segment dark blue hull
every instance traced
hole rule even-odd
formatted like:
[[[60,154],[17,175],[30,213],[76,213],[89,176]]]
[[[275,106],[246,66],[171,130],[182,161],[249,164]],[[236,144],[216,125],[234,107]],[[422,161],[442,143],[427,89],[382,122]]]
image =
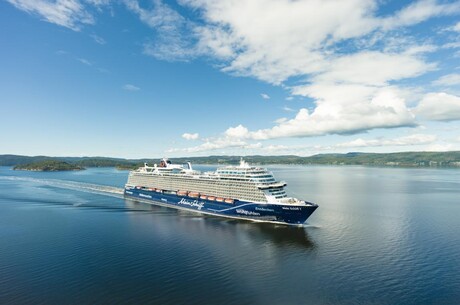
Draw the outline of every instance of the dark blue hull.
[[[264,203],[257,203],[235,200],[232,204],[228,203],[211,200],[181,196],[172,193],[136,188],[126,188],[124,192],[126,197],[137,198],[158,205],[170,207],[178,209],[183,209],[201,213],[233,218],[245,219],[250,220],[291,224],[303,224],[312,213],[317,209],[317,205],[310,203],[306,205],[287,205]]]

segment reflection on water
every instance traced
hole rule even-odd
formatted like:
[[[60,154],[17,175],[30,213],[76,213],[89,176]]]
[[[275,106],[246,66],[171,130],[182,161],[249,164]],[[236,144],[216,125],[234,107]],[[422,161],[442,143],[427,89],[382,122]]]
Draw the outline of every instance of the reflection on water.
[[[188,211],[162,207],[142,202],[129,198],[125,198],[126,207],[134,211],[148,211],[157,214],[177,215],[181,218],[179,222],[181,231],[199,233],[207,232],[220,233],[226,235],[226,238],[233,238],[237,235],[245,234],[250,239],[255,238],[270,242],[271,246],[284,247],[297,247],[311,250],[315,247],[314,242],[309,238],[307,227],[291,226],[256,222],[244,220],[224,218],[216,216],[204,215]],[[200,232],[194,232],[199,227]]]
[[[309,238],[307,229],[303,227],[287,226],[281,226],[283,225],[276,226],[268,224],[260,224],[257,226],[252,226],[250,230],[254,231],[253,235],[261,235],[261,234],[265,237],[270,238],[271,241],[278,246],[284,247],[288,247],[292,246],[307,249],[314,249],[315,245],[313,241]]]

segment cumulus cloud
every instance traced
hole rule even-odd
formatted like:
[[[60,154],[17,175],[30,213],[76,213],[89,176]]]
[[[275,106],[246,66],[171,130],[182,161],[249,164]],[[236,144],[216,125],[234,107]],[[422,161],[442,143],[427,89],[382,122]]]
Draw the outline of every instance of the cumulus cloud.
[[[333,90],[309,88],[317,99],[317,107],[310,113],[307,108],[302,108],[293,119],[283,121],[271,128],[252,131],[241,125],[226,130],[225,135],[234,138],[262,140],[289,137],[304,137],[331,134],[342,134],[353,133],[376,128],[388,128],[415,125],[415,117],[410,110],[406,107],[404,99],[399,96],[397,90],[390,88],[363,87],[352,85],[335,85]]]
[[[427,119],[439,121],[447,121],[460,120],[460,97],[441,92],[442,93],[429,93],[424,96],[419,105],[415,108],[415,112],[420,115]]]
[[[79,31],[83,25],[92,24],[96,23],[93,16],[89,13],[82,2],[78,0],[59,0],[55,1],[39,0],[6,0],[17,8],[31,14],[38,15],[48,22],[63,26],[76,31]]]
[[[130,91],[139,91],[140,89],[140,88],[131,84],[126,84],[121,87],[125,90]]]
[[[183,138],[187,140],[197,140],[199,138],[199,134],[197,133],[185,133],[182,135],[182,139]]]

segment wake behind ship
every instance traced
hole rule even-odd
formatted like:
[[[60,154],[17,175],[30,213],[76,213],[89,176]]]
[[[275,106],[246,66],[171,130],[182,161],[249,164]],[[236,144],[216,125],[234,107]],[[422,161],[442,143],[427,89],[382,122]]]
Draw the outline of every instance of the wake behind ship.
[[[136,170],[130,172],[124,192],[126,197],[133,197],[157,205],[179,209],[183,209],[201,213],[225,217],[251,220],[256,221],[290,224],[303,224],[307,219],[317,208],[316,204],[295,198],[288,197],[284,189],[286,183],[282,181],[276,181],[272,173],[263,168],[250,166],[243,159],[238,166],[227,166],[219,168],[214,172],[201,172],[193,170],[190,162],[184,165],[173,164],[167,159],[163,159],[157,167],[156,163],[153,167],[145,165]]]

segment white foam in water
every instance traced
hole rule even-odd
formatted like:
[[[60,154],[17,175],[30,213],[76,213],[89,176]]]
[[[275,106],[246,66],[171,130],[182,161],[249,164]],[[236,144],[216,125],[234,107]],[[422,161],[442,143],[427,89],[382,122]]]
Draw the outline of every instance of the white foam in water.
[[[123,193],[123,189],[115,187],[103,185],[93,184],[81,182],[70,181],[54,179],[41,179],[26,177],[2,176],[1,179],[10,180],[28,181],[42,184],[54,187],[69,189],[100,194],[117,197],[122,197]]]

